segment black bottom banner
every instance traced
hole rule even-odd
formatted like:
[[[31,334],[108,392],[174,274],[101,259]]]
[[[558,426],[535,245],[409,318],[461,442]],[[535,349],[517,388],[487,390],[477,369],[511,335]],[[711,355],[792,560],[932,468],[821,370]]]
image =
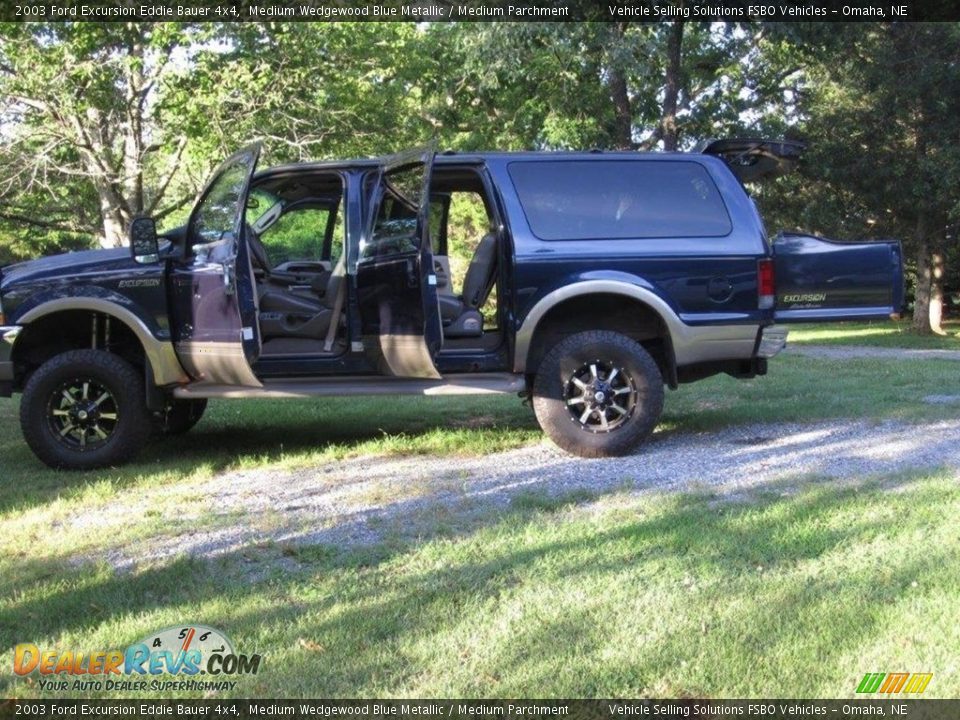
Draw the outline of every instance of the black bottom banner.
[[[448,718],[482,720],[498,718],[573,718],[579,720],[596,720],[658,718],[762,718],[766,720],[808,720],[814,718],[849,718],[880,717],[907,720],[946,720],[960,718],[960,700],[885,699],[881,700],[661,700],[653,699],[631,700],[618,699],[602,700],[207,700],[59,700],[7,700],[0,703],[0,720],[17,718],[172,718],[290,718],[294,720],[323,718],[386,719],[411,720]]]

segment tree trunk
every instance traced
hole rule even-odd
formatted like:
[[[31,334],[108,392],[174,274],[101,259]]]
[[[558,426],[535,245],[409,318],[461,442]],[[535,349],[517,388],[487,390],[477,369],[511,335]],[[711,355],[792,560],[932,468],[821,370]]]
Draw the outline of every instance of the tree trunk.
[[[669,30],[667,45],[667,61],[664,86],[664,97],[661,118],[661,137],[665,151],[677,151],[679,142],[679,130],[677,120],[678,101],[681,84],[682,60],[682,43],[684,28],[684,23],[681,19],[673,22]]]
[[[930,331],[941,336],[946,334],[942,328],[943,306],[944,253],[938,242],[930,254],[930,289],[929,312]]]
[[[135,215],[142,213],[144,205],[143,164],[144,144],[143,117],[146,94],[143,67],[145,56],[143,43],[139,40],[131,42],[128,46],[128,60],[126,68],[126,124],[122,130],[124,150],[123,157],[124,176],[122,185],[131,213]]]
[[[614,130],[614,144],[616,149],[628,150],[633,148],[633,136],[632,132],[633,118],[633,111],[626,79],[622,69],[616,62],[611,62],[608,68],[608,87],[614,110],[615,123]],[[614,29],[613,47],[622,45],[627,23],[615,23]]]
[[[121,247],[126,243],[127,227],[131,218],[124,211],[115,200],[115,194],[108,188],[104,188],[102,183],[96,183],[98,192],[103,231],[100,241],[101,246],[106,248]]]
[[[916,226],[917,260],[916,275],[915,298],[912,323],[913,330],[921,334],[928,334],[932,333],[931,322],[931,293],[932,287],[931,256],[930,247],[927,236],[927,216],[925,208],[920,208],[918,213]]]

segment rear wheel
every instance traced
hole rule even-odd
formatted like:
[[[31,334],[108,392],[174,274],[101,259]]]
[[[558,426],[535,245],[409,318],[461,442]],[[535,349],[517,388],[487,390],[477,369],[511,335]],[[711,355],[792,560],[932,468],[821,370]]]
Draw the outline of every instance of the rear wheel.
[[[629,453],[653,431],[661,415],[664,396],[662,376],[654,360],[640,344],[626,336],[612,331],[589,331],[571,335],[559,343],[545,356],[536,374],[533,390],[533,406],[539,423],[549,437],[564,450],[585,457],[617,456]]]
[[[157,432],[164,435],[179,435],[184,434],[194,427],[202,417],[207,406],[207,399],[189,399],[185,400],[170,400],[162,411],[154,417],[154,427]]]
[[[121,464],[140,450],[150,434],[150,416],[146,407],[143,374],[118,356],[100,350],[75,350],[55,356],[34,372],[25,387],[20,406],[21,427],[26,441],[38,458],[51,467],[69,469],[86,469]]]

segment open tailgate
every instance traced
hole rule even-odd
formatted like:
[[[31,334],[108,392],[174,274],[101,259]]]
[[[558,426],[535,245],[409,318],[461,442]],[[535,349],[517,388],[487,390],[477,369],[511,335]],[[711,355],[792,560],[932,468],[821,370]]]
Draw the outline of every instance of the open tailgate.
[[[884,319],[901,312],[904,301],[904,279],[901,243],[895,240],[863,242],[840,242],[803,234],[781,233],[774,238],[773,247],[776,283],[775,318],[777,322],[809,322],[847,320]]]

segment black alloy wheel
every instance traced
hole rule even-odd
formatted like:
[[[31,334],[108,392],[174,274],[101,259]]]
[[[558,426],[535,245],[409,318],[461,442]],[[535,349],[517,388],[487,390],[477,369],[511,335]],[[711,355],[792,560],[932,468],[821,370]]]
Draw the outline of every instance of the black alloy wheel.
[[[654,429],[661,415],[664,397],[663,378],[658,365],[644,347],[634,339],[613,331],[586,331],[567,336],[550,349],[541,362],[534,379],[533,390],[533,407],[539,423],[549,437],[564,450],[583,457],[601,457],[625,455],[633,451]]]
[[[81,470],[121,464],[139,451],[147,441],[151,430],[151,415],[147,409],[143,369],[135,367],[121,357],[105,351],[88,349],[69,351],[50,358],[31,375],[24,389],[20,407],[21,427],[26,441],[38,458],[51,467]]]
[[[108,388],[93,378],[85,377],[76,377],[57,386],[53,391],[47,406],[48,427],[52,435],[71,450],[83,452],[96,449],[107,443],[118,426],[120,415],[117,401]]]

